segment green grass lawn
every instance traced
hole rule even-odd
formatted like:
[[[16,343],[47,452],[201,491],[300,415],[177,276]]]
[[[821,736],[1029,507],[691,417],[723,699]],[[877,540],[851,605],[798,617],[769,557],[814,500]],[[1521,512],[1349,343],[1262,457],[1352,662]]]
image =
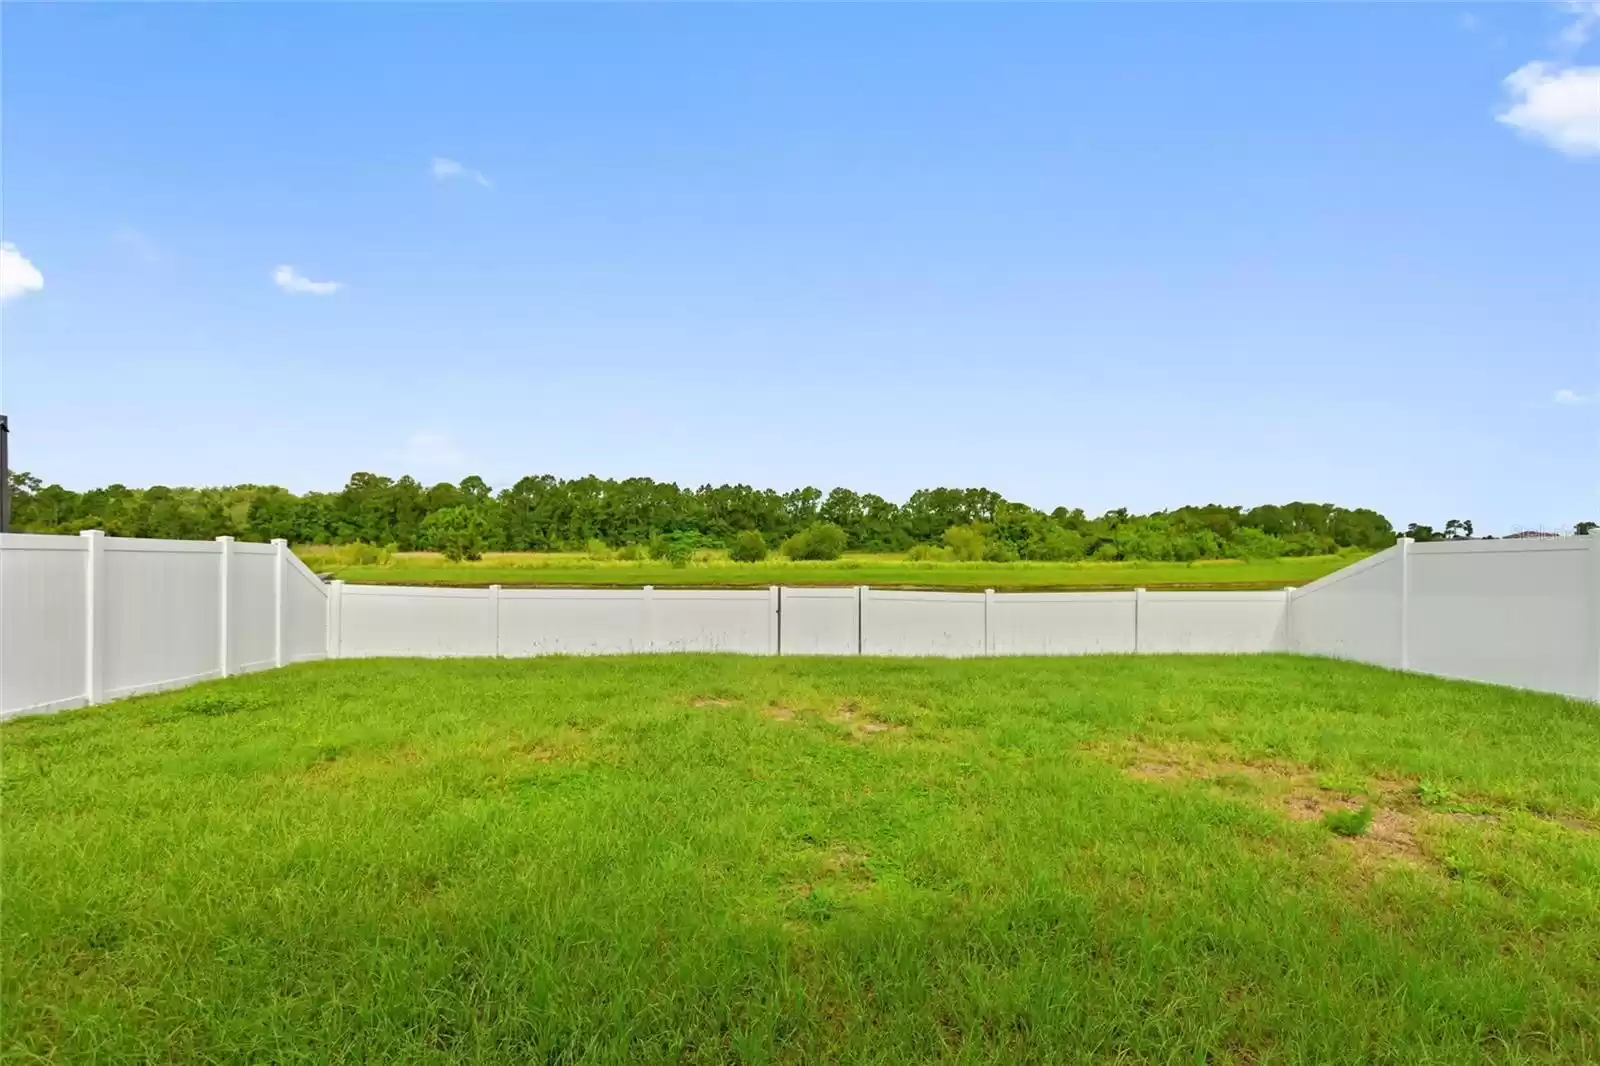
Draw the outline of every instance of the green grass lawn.
[[[396,553],[386,565],[332,566],[307,550],[312,567],[355,583],[432,584],[459,586],[575,586],[742,587],[842,585],[969,590],[1090,590],[1146,588],[1200,588],[1273,589],[1306,584],[1363,557],[1358,554],[1319,556],[1260,561],[1213,560],[1191,563],[1121,562],[1046,563],[1042,562],[993,563],[914,562],[897,555],[851,554],[833,562],[794,562],[776,556],[760,563],[736,564],[717,554],[677,570],[664,561],[596,560],[579,553],[489,553],[480,561],[453,563],[434,553]]]
[[[1600,711],[1558,698],[1284,656],[901,661],[662,656],[585,660],[350,661],[312,664],[0,727],[3,816],[3,1045],[11,1062],[986,1062],[1335,1063],[1597,1062],[1600,1049]],[[1353,837],[1331,832],[1322,815],[1372,806],[1369,829]]]

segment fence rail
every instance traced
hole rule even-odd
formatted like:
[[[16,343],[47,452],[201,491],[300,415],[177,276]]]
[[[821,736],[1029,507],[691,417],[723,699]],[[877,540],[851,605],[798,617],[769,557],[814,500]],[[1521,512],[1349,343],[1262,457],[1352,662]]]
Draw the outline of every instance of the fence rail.
[[[948,593],[855,587],[740,590],[467,589],[323,584],[279,541],[267,544],[120,539],[89,532],[79,537],[0,534],[0,716],[57,710],[310,659],[376,656],[510,656],[705,651],[766,655],[968,656],[1300,652],[1600,700],[1600,537],[1398,545],[1303,588],[1273,592]]]

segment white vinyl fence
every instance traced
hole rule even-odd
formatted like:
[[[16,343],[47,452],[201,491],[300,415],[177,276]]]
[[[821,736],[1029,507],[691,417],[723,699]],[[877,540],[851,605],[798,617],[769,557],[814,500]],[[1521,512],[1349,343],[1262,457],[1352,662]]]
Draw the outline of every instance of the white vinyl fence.
[[[1414,542],[1404,538],[1394,547],[1291,593],[1289,649],[1302,653],[1330,656],[1452,678],[1467,679],[1600,700],[1600,536],[1545,539]]]
[[[769,655],[856,655],[911,656],[1060,655],[1108,652],[1257,652],[1285,650],[1287,592],[1013,594],[880,590],[863,587],[700,591],[676,590],[510,590],[347,585],[336,580],[330,584],[330,654],[336,657],[393,656],[510,656],[706,651]]]
[[[61,709],[326,656],[327,588],[281,541],[250,545],[225,538],[210,542],[108,538],[96,531],[77,537],[0,534],[0,716]]]
[[[0,535],[0,715],[48,711],[314,658],[388,656],[506,656],[701,651],[770,655],[980,656],[1295,651],[1600,700],[1600,537],[1414,544],[1408,541],[1296,591],[1244,592],[953,593],[855,588],[716,590],[471,589],[323,584],[284,545],[115,539],[88,532],[80,537]]]

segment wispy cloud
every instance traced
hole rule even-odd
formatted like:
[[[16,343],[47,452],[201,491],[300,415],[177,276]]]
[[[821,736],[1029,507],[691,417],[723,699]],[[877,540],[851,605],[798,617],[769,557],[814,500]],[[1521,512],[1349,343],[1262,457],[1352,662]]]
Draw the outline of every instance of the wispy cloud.
[[[1600,397],[1595,394],[1583,394],[1571,389],[1559,389],[1552,395],[1552,403],[1561,406],[1580,406],[1595,403]]]
[[[41,291],[44,286],[43,274],[10,242],[0,242],[0,302],[8,302],[27,293]]]
[[[1573,16],[1555,40],[1556,59],[1528,62],[1505,78],[1506,101],[1496,115],[1498,121],[1565,154],[1577,156],[1600,155],[1600,66],[1582,66],[1572,63],[1578,51],[1587,44],[1600,24],[1600,0],[1570,0],[1561,6]]]
[[[295,268],[289,265],[280,265],[272,272],[272,279],[276,285],[286,293],[295,294],[330,295],[339,291],[344,287],[343,283],[334,281],[313,281],[300,274]]]
[[[1481,24],[1478,16],[1471,12],[1463,12],[1458,17],[1458,24],[1461,29],[1467,32],[1475,32],[1479,29]]]
[[[469,167],[454,159],[436,156],[431,159],[430,172],[437,181],[452,181],[460,179],[469,179],[485,189],[493,188],[493,183],[483,172]]]
[[[1572,21],[1567,24],[1557,36],[1557,47],[1569,53],[1575,52],[1586,44],[1600,25],[1600,0],[1567,0],[1560,7],[1573,15]]]

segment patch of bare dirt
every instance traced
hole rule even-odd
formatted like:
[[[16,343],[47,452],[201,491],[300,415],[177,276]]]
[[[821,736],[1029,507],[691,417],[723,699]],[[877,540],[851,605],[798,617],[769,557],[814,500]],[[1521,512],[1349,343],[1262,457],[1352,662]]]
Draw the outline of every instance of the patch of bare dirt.
[[[795,715],[794,709],[783,705],[771,704],[763,709],[762,714],[767,718],[779,721],[792,721]]]
[[[1128,767],[1125,771],[1131,776],[1144,780],[1166,780],[1183,776],[1182,769],[1179,765],[1169,762],[1144,762]]]
[[[846,701],[838,706],[828,717],[830,721],[848,727],[853,736],[860,737],[903,731],[905,727],[884,721],[871,716],[855,701]]]
[[[1365,833],[1354,837],[1338,837],[1340,841],[1364,855],[1393,858],[1419,863],[1425,856],[1414,835],[1419,819],[1410,812],[1374,805],[1371,823]],[[1321,821],[1324,815],[1333,811],[1356,811],[1365,803],[1335,790],[1298,787],[1283,797],[1282,809],[1289,818],[1298,821]]]
[[[701,696],[691,699],[690,706],[697,708],[726,708],[734,705],[736,701],[728,698],[715,696]]]
[[[1271,760],[1243,760],[1221,757],[1196,749],[1166,749],[1141,744],[1130,748],[1093,747],[1098,754],[1124,763],[1124,773],[1139,780],[1159,782],[1201,781],[1243,792],[1294,821],[1319,822],[1331,811],[1354,811],[1371,802],[1374,814],[1366,834],[1335,838],[1364,857],[1420,862],[1426,857],[1416,838],[1419,815],[1406,807],[1415,785],[1402,779],[1380,776],[1368,778],[1368,785],[1359,791],[1325,787],[1318,783],[1319,775],[1309,767]]]

